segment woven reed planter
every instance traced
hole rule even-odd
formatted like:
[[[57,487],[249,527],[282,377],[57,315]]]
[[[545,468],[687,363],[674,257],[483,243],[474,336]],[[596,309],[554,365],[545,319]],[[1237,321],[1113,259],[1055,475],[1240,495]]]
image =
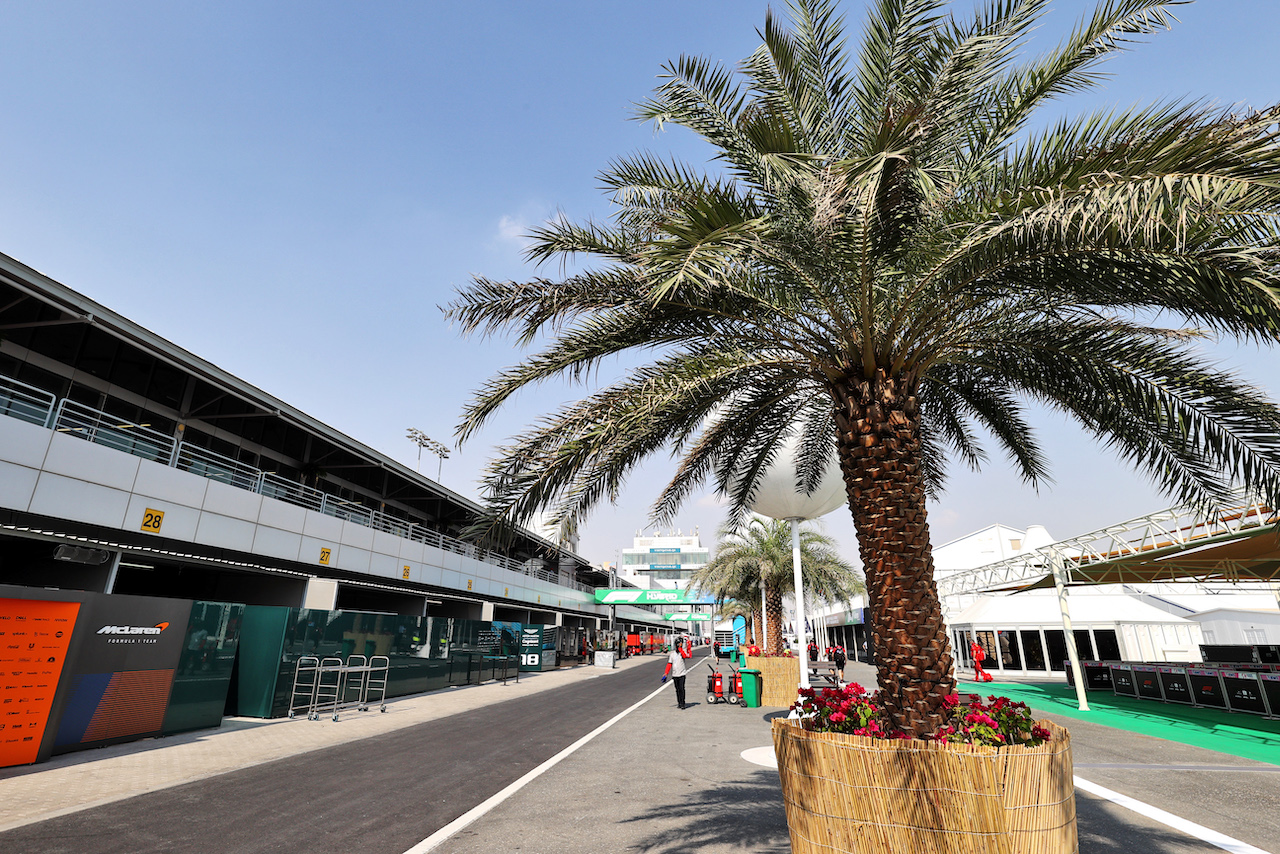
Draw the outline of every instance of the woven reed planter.
[[[996,748],[935,742],[882,740],[836,733],[810,733],[791,720],[774,720],[773,734],[793,854],[1076,854],[1078,847],[1069,732],[1048,721],[1037,722],[1053,734],[1042,746]]]
[[[761,706],[787,708],[796,701],[800,674],[798,657],[783,657],[747,656],[746,667],[760,670],[762,675],[762,687]]]

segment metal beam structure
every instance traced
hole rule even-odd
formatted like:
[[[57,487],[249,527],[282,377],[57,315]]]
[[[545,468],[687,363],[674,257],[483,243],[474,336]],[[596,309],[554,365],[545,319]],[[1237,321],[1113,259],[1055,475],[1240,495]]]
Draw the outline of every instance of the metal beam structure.
[[[1011,558],[949,575],[936,583],[940,597],[1053,587],[1055,570],[1061,572],[1067,585],[1177,581],[1266,581],[1280,579],[1280,541],[1275,510],[1257,499],[1241,493],[1216,512],[1207,513],[1191,505],[1176,506],[1049,545]]]

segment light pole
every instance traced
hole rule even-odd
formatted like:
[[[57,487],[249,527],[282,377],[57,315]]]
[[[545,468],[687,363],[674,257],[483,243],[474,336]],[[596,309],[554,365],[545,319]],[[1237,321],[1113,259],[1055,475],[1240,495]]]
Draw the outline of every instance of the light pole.
[[[799,529],[801,522],[822,516],[840,506],[847,500],[842,475],[833,455],[815,489],[807,494],[798,488],[798,468],[795,462],[800,443],[798,437],[794,437],[783,444],[772,465],[761,474],[751,511],[770,518],[787,520],[791,527],[792,553],[796,608],[796,622],[800,664],[800,688],[810,688]]]
[[[441,478],[443,460],[449,457],[450,449],[445,445],[430,438],[424,433],[416,428],[409,428],[405,436],[418,446],[418,471],[420,472],[421,453],[424,447],[439,458],[437,481]]]

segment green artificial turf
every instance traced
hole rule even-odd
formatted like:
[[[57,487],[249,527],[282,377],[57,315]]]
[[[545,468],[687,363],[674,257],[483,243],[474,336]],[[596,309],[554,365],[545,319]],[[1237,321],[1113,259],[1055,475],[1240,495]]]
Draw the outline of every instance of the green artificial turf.
[[[960,682],[959,693],[972,693],[984,696],[1004,696],[1027,704],[1037,711],[1091,722],[1114,728],[1195,746],[1253,760],[1280,765],[1280,722],[1244,714],[1173,704],[1095,691],[1085,694],[1091,711],[1079,711],[1074,688],[1065,684],[980,683]]]

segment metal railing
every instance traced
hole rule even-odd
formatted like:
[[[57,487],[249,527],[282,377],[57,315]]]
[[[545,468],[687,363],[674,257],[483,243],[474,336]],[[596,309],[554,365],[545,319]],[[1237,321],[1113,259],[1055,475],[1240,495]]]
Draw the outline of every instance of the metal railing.
[[[278,499],[304,508],[318,511],[323,505],[324,493],[312,488],[280,477],[273,473],[261,473],[257,491],[264,496]]]
[[[47,427],[56,403],[56,396],[52,394],[12,379],[0,376],[0,415],[6,415],[31,423]]]
[[[1206,514],[1195,505],[1179,505],[1076,537],[1056,542],[1038,549],[997,562],[956,572],[938,580],[937,587],[940,597],[975,594],[1040,580],[1059,566],[1068,571],[1128,558],[1147,556],[1152,557],[1208,545],[1219,540],[1266,529],[1277,522],[1275,510],[1255,497],[1238,492],[1236,500],[1216,512]]]
[[[179,442],[174,466],[181,470],[243,489],[257,492],[263,473],[254,467],[185,442]]]
[[[504,569],[590,594],[594,588],[571,579],[564,580],[558,571],[533,561],[523,563],[419,525],[335,496],[155,431],[147,425],[135,423],[49,393],[8,378],[0,377],[0,415],[7,415],[197,475],[347,521],[494,565]]]
[[[177,440],[172,437],[151,429],[146,425],[141,425],[126,421],[67,399],[62,399],[58,405],[53,417],[53,429],[98,444],[171,466],[175,458]]]

